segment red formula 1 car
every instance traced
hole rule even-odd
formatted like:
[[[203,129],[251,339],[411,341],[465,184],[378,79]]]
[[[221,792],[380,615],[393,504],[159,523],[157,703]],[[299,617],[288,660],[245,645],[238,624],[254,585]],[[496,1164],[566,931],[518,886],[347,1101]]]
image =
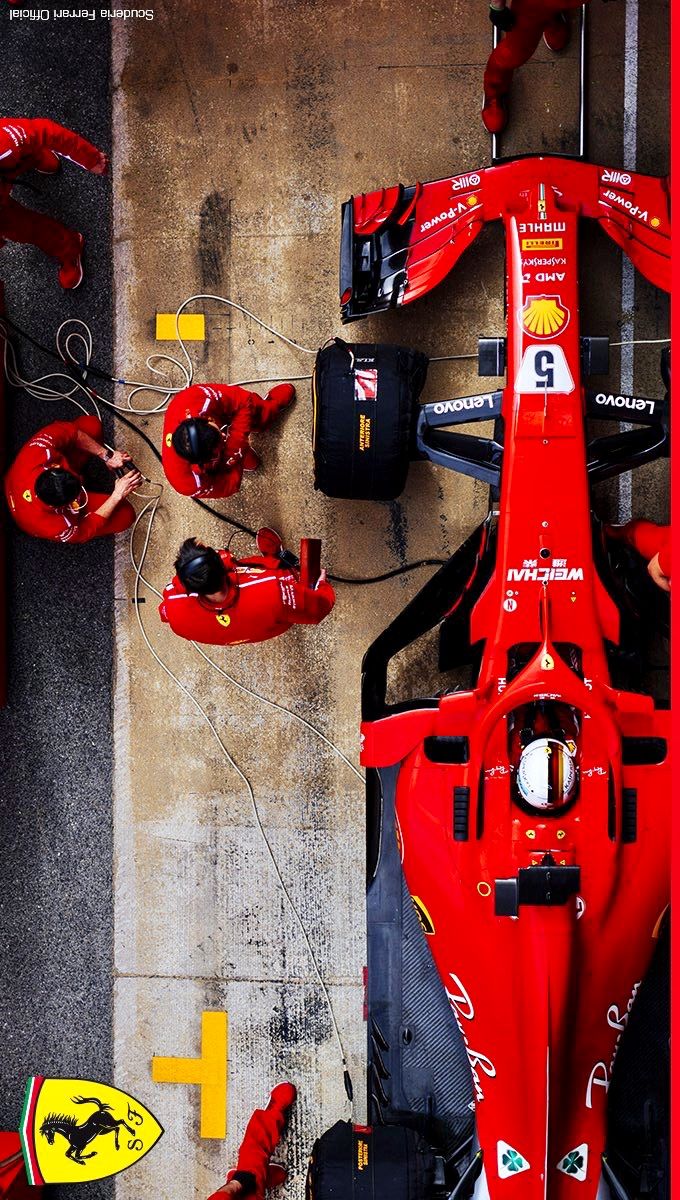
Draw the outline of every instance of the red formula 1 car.
[[[344,320],[410,303],[439,283],[489,220],[503,220],[507,247],[507,337],[480,341],[480,374],[508,376],[499,391],[415,408],[417,455],[488,482],[492,498],[490,516],[369,649],[363,664],[363,757],[368,788],[369,1102],[371,1120],[399,1121],[418,1111],[463,1146],[449,1194],[504,1200],[594,1200],[596,1196],[627,1197],[628,1188],[606,1152],[608,1090],[624,1027],[648,967],[669,894],[669,711],[656,707],[634,668],[647,596],[635,583],[636,563],[622,563],[591,510],[591,483],[668,453],[667,401],[586,390],[584,378],[608,370],[608,340],[582,337],[579,320],[578,237],[581,219],[596,219],[649,281],[670,289],[669,194],[663,180],[554,157],[532,157],[414,187],[396,187],[353,198],[343,209],[341,292]],[[468,685],[430,699],[390,705],[386,701],[387,664],[396,653],[437,625],[441,629],[440,656],[446,669],[468,668]],[[356,440],[379,445],[385,423],[379,388],[355,390]],[[622,416],[630,428],[588,439],[586,417]],[[481,438],[455,429],[461,423],[492,418],[494,437]],[[402,885],[419,918],[417,930],[400,901]],[[323,488],[323,456],[317,445],[317,480]],[[470,1070],[460,1076],[461,1048]],[[387,455],[410,453],[391,444]]]

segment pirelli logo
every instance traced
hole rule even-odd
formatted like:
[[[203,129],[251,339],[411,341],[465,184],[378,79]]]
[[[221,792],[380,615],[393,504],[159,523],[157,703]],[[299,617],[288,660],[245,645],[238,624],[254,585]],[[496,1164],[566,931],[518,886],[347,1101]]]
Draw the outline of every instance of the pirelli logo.
[[[563,250],[563,238],[557,237],[536,237],[532,238],[521,238],[521,247],[522,251],[534,251],[536,250],[553,251]]]

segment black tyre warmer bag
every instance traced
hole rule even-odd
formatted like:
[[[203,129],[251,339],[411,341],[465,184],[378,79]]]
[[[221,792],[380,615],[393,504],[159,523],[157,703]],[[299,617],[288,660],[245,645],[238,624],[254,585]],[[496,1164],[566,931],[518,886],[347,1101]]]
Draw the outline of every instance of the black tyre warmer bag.
[[[427,375],[428,357],[420,352],[397,346],[377,344],[351,344],[337,338],[318,351],[313,378],[315,487],[331,497],[348,499],[389,500],[396,498],[403,491],[414,446],[414,412]]]
[[[368,1128],[339,1121],[316,1141],[310,1161],[307,1179],[306,1200],[431,1200],[435,1188],[436,1162],[433,1150],[417,1132],[406,1127],[393,1125],[378,1125]]]

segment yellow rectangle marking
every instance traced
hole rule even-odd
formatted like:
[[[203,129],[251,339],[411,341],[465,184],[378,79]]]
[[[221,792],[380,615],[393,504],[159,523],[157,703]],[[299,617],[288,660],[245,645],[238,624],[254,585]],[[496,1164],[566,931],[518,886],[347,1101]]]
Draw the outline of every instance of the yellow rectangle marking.
[[[179,316],[179,332],[184,341],[205,341],[205,316],[201,313],[184,313]],[[156,340],[171,341],[177,340],[177,321],[175,313],[156,313]]]

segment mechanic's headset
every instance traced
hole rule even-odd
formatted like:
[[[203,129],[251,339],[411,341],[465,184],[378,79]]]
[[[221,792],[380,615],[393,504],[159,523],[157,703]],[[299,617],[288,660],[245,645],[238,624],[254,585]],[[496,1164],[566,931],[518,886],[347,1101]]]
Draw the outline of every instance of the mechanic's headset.
[[[192,419],[186,423],[186,429],[193,463],[198,464],[200,451],[198,426],[196,421]]]
[[[189,583],[189,586],[193,586],[192,581],[194,577],[194,571],[208,565],[215,563],[214,554],[219,553],[212,548],[207,547],[194,556],[184,569],[183,573]],[[220,561],[224,574],[227,574],[226,568],[220,557]]]
[[[193,418],[185,421],[185,426],[191,454],[191,462],[197,466],[201,464],[201,454],[204,458],[205,451],[200,444],[200,435],[201,423],[205,423],[205,418]],[[220,429],[221,434],[224,429]]]

